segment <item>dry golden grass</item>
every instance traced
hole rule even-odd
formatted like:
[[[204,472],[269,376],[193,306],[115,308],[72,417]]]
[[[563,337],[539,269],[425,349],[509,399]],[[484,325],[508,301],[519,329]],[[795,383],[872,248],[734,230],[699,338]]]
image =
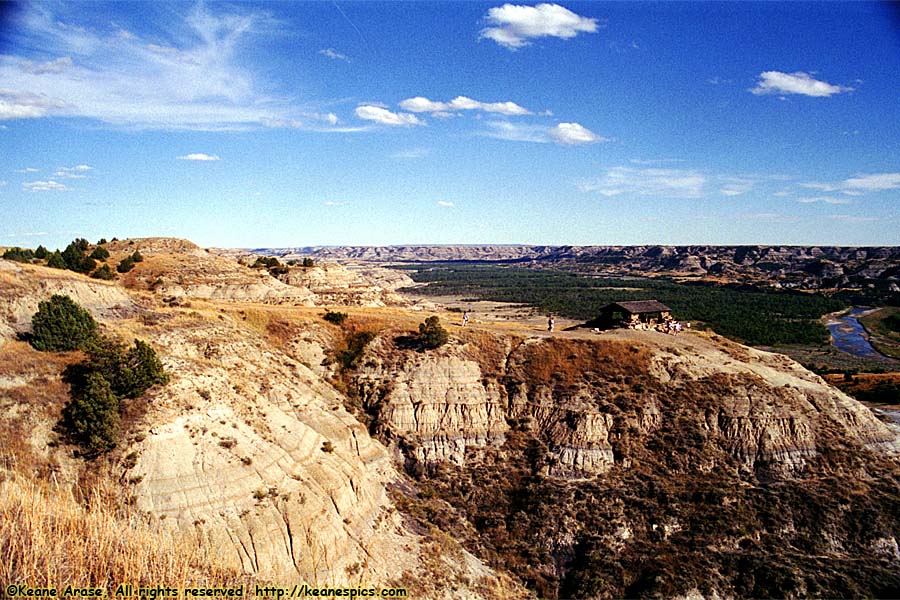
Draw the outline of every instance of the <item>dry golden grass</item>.
[[[108,594],[120,583],[176,586],[213,584],[220,586],[240,583],[243,577],[239,571],[218,566],[216,558],[186,537],[153,528],[135,514],[120,509],[115,498],[121,492],[110,483],[97,482],[84,502],[79,502],[71,491],[21,474],[2,472],[0,484],[0,581],[27,584],[34,587],[75,585],[106,587]]]
[[[581,380],[585,373],[592,372],[607,378],[620,377],[646,377],[649,367],[650,352],[645,346],[618,340],[578,340],[549,338],[540,343],[529,344],[522,349],[518,375],[525,381],[538,382],[555,381],[564,385],[571,385]]]

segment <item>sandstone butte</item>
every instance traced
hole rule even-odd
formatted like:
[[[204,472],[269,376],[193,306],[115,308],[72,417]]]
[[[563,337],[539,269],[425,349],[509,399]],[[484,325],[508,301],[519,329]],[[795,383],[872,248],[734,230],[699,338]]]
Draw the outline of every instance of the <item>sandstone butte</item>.
[[[155,238],[110,242],[111,263],[138,249],[146,260],[111,283],[60,270],[0,260],[0,404],[4,422],[0,485],[13,494],[19,465],[7,448],[16,444],[61,490],[101,471],[116,484],[119,495],[151,528],[189,537],[220,565],[240,570],[255,582],[405,586],[415,598],[608,597],[655,595],[690,598],[785,596],[881,595],[900,587],[899,429],[784,356],[745,347],[708,332],[675,336],[636,331],[561,333],[552,337],[511,322],[457,326],[459,317],[408,301],[394,290],[408,281],[391,272],[351,271],[333,263],[273,276],[181,240]],[[16,337],[28,331],[39,301],[64,293],[92,312],[107,334],[146,340],[156,349],[172,378],[167,386],[152,389],[124,423],[119,446],[104,459],[85,464],[52,431],[68,393],[60,375],[78,356],[45,358]],[[409,343],[409,335],[429,314],[439,314],[451,332],[449,344],[423,352]],[[347,369],[336,358],[360,332],[371,332],[370,340]],[[350,313],[342,328],[321,319],[326,307]]]

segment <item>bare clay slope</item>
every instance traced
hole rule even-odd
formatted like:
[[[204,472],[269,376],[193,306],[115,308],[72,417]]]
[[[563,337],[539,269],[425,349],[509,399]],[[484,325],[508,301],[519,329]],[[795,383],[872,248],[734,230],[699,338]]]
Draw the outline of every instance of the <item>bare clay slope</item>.
[[[316,372],[301,361],[320,356],[330,334],[323,324],[310,324],[300,308],[244,308],[232,295],[223,303],[191,297],[180,304],[162,301],[172,289],[158,285],[158,294],[141,290],[138,277],[148,275],[187,282],[206,297],[200,272],[177,273],[182,265],[206,264],[193,248],[174,247],[176,241],[138,242],[113,251],[127,252],[139,245],[146,261],[125,279],[131,289],[64,271],[0,261],[4,276],[0,321],[7,340],[30,327],[26,315],[52,293],[68,293],[92,312],[108,335],[143,339],[156,348],[172,379],[168,385],[150,392],[142,411],[131,410],[119,446],[111,457],[119,461],[114,473],[124,487],[121,498],[131,498],[153,526],[192,533],[222,567],[235,567],[259,579],[281,583],[303,581],[325,585],[402,585],[424,598],[494,598],[520,594],[521,588],[503,586],[492,571],[445,536],[409,531],[385,489],[400,478],[385,449],[343,407],[343,397],[323,378],[319,363]],[[18,411],[16,397],[33,403],[35,395],[18,392],[34,380],[12,363],[4,364],[1,390],[8,415]],[[51,423],[41,423],[28,442],[45,448],[52,440]],[[50,382],[55,393],[64,392],[58,369]],[[0,344],[22,345],[0,338]]]
[[[896,595],[900,585],[900,474],[896,460],[897,432],[875,418],[872,412],[784,356],[753,350],[714,336],[621,331],[586,340],[509,337],[459,329],[459,336],[437,351],[401,350],[403,338],[389,333],[372,343],[353,380],[359,407],[372,419],[371,429],[393,444],[399,460],[419,482],[421,496],[405,498],[404,508],[457,534],[469,549],[492,565],[504,565],[544,597],[634,597],[643,595],[729,597]]]

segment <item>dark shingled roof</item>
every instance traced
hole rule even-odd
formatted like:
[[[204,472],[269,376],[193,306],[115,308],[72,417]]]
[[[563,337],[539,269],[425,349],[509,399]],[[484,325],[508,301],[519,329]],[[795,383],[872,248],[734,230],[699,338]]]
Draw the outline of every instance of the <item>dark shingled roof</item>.
[[[671,312],[672,309],[656,300],[646,300],[644,301],[636,301],[614,302],[602,308],[603,312],[613,307],[618,307],[631,314],[637,314],[663,312]]]

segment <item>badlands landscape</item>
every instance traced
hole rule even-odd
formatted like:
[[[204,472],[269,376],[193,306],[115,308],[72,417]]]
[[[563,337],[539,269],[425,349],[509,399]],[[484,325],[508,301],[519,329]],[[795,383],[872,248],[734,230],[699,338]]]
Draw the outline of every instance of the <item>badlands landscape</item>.
[[[140,254],[132,269],[105,281],[33,261],[0,260],[0,497],[3,580],[42,585],[186,584],[369,586],[404,588],[414,598],[791,597],[896,596],[900,591],[900,429],[785,356],[740,345],[708,330],[673,336],[654,331],[548,331],[527,320],[479,318],[462,328],[460,314],[396,291],[413,283],[403,273],[369,265],[350,269],[328,259],[262,268],[259,254],[204,250],[183,239],[149,238],[104,242],[109,266]],[[72,393],[65,373],[85,358],[83,351],[41,352],[28,343],[39,304],[62,294],[90,312],[106,337],[147,342],[157,353],[169,380],[120,405],[114,448],[89,454],[68,438],[60,423]],[[432,345],[425,336],[424,321],[436,316],[447,337]]]

